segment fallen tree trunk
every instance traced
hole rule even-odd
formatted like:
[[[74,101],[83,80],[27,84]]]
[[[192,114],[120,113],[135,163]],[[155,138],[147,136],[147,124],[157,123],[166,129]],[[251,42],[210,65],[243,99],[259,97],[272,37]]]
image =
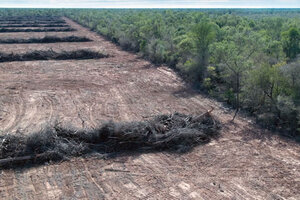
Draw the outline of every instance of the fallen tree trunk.
[[[19,163],[25,163],[29,161],[39,160],[37,159],[42,158],[47,158],[51,157],[51,153],[52,154],[55,152],[50,153],[52,152],[45,152],[47,153],[36,154],[25,156],[15,157],[11,157],[3,159],[0,159],[0,166],[6,166],[10,164],[13,165]]]

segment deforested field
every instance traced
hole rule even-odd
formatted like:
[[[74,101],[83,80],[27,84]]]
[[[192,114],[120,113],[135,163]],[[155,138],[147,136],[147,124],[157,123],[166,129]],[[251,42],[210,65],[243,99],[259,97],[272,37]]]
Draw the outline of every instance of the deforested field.
[[[58,162],[49,162],[49,158],[40,163],[32,163],[33,159],[27,164],[0,166],[0,199],[223,199],[300,199],[300,146],[295,142],[280,137],[273,133],[258,127],[251,118],[238,116],[235,121],[231,122],[234,111],[212,99],[193,90],[171,69],[164,65],[156,66],[136,54],[123,50],[112,42],[67,18],[40,18],[42,24],[67,24],[64,26],[54,27],[39,26],[32,28],[26,26],[17,28],[16,24],[39,24],[36,18],[8,20],[0,24],[12,24],[13,28],[4,28],[23,31],[4,32],[0,30],[0,41],[13,41],[5,44],[0,44],[0,129],[2,144],[8,144],[11,138],[19,139],[19,146],[24,145],[24,149],[14,147],[16,151],[5,155],[15,156],[15,152],[20,152],[19,156],[28,156],[29,151],[21,139],[30,138],[31,134],[42,133],[45,127],[63,127],[68,130],[60,134],[60,129],[45,139],[68,140],[66,148],[60,146],[59,153],[67,149],[76,149],[67,160],[61,158]],[[81,134],[87,134],[89,130],[100,130],[113,138],[104,145],[114,143],[113,154],[105,155],[99,154],[87,157],[80,156],[86,150],[74,148],[82,144],[79,133],[71,130],[83,130]],[[202,144],[186,151],[182,147],[182,140],[191,143],[187,136],[195,137],[187,128],[196,128],[204,134],[196,135]],[[171,143],[181,144],[175,151],[138,151],[142,142],[148,147],[162,147],[169,149]],[[168,139],[163,138],[161,143],[157,143],[158,133],[168,133],[172,136],[174,130],[182,132],[183,137]],[[121,152],[115,150],[122,147],[123,139],[138,142],[131,146],[131,151]],[[86,38],[89,40],[64,42],[58,39],[68,37]],[[55,38],[56,42],[29,43],[35,37],[38,42],[47,37]],[[129,133],[139,133],[140,129],[149,134],[140,138],[136,134],[134,139],[127,137]],[[195,120],[195,116],[202,116],[212,107],[214,108],[209,117]],[[52,32],[42,31],[27,32],[28,28],[32,30],[52,29]],[[14,60],[1,60],[4,54],[8,58],[19,58]],[[155,140],[144,140],[155,133]],[[46,141],[38,135],[34,135],[38,141]],[[218,136],[209,138],[212,134],[218,131]],[[96,138],[82,140],[87,143]],[[30,151],[43,151],[36,147]],[[115,137],[123,137],[121,142]],[[162,126],[156,126],[158,120]],[[25,55],[31,55],[27,60]],[[117,123],[108,125],[104,123]]]

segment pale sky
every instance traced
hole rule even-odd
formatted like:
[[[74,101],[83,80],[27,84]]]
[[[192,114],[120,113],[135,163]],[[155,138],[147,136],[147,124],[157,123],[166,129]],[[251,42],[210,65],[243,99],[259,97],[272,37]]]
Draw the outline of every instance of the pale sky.
[[[0,7],[17,7],[21,8],[28,7],[32,8],[36,7],[41,8],[300,8],[300,0],[9,0],[0,0]]]

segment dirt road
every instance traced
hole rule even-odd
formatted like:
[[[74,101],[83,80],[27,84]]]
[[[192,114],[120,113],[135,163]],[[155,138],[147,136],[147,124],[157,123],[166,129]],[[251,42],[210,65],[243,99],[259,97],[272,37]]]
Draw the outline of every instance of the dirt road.
[[[154,153],[125,155],[106,160],[94,158],[85,159],[77,158],[70,161],[21,170],[0,170],[0,199],[151,199],[288,199],[292,200],[300,199],[300,145],[280,138],[255,126],[251,119],[238,117],[235,123],[230,123],[232,112],[220,104],[187,88],[180,78],[171,70],[164,66],[156,67],[132,53],[123,51],[115,45],[94,33],[67,19],[69,24],[79,31],[73,32],[45,33],[0,33],[0,38],[17,38],[42,37],[46,35],[65,36],[76,35],[89,37],[95,41],[80,43],[22,44],[0,44],[0,50],[8,52],[26,52],[32,50],[40,50],[52,48],[54,50],[71,50],[87,48],[107,53],[112,57],[95,60],[37,61],[0,63],[0,130],[2,134],[21,132],[27,134],[40,130],[44,126],[59,122],[63,125],[81,128],[93,127],[105,120],[125,121],[129,120],[142,120],[150,116],[163,113],[171,113],[175,111],[192,114],[203,113],[212,106],[216,108],[213,115],[223,122],[222,137],[218,140],[196,148],[187,154]]]

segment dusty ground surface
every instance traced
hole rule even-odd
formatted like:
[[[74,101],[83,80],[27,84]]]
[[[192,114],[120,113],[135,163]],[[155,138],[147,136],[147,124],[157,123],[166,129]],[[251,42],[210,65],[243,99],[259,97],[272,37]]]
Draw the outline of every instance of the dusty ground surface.
[[[82,48],[90,48],[108,53],[111,57],[97,60],[39,61],[0,63],[0,130],[3,134],[21,132],[28,134],[40,130],[43,126],[57,122],[67,126],[74,126],[80,128],[93,127],[105,120],[142,120],[152,115],[177,111],[185,113],[196,114],[203,113],[212,106],[216,108],[213,114],[223,122],[222,137],[206,145],[198,147],[186,154],[155,153],[123,155],[109,160],[93,158],[86,159],[76,158],[71,161],[18,170],[0,170],[0,199],[168,199],[288,199],[292,200],[300,199],[300,145],[280,138],[256,127],[250,119],[238,117],[234,124],[229,122],[233,113],[220,104],[188,89],[176,74],[164,66],[156,67],[134,54],[126,52],[103,38],[71,21],[67,20],[70,25],[79,30],[75,32],[45,33],[0,33],[0,38],[16,38],[42,37],[46,35],[66,36],[71,35],[86,36],[93,39],[93,42],[73,43],[0,45],[1,51],[22,52],[39,49],[70,50]]]

